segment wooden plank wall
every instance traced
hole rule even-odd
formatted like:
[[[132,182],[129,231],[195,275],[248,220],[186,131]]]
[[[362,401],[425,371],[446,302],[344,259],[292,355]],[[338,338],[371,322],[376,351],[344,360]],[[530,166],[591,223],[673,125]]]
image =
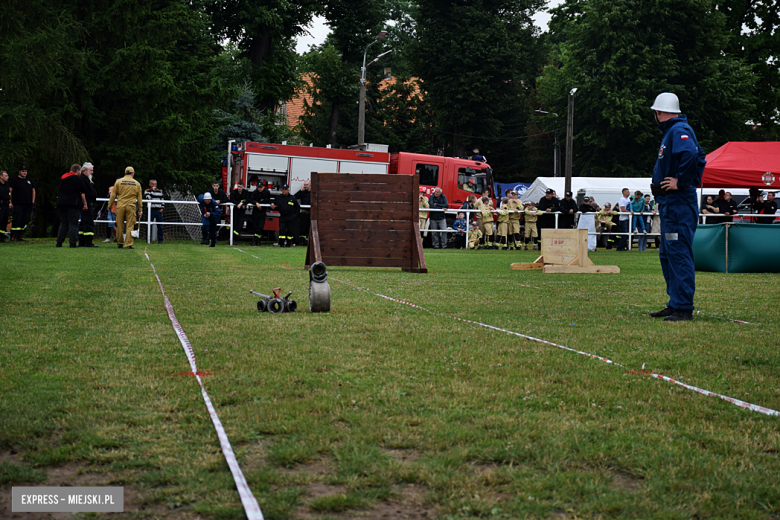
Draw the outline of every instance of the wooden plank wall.
[[[421,244],[418,249],[419,234],[414,231],[419,211],[417,200],[418,180],[416,176],[383,174],[358,174],[312,173],[312,239],[305,264],[320,260],[329,266],[359,266],[398,267],[425,273]]]

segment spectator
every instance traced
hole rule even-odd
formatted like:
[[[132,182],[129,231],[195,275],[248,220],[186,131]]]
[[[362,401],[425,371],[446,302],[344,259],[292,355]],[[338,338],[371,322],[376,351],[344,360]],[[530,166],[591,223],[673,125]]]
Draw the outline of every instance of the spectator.
[[[583,213],[596,212],[597,210],[593,205],[593,201],[588,195],[583,198],[583,203],[579,206],[579,211]]]
[[[94,206],[96,201],[97,195],[92,179],[94,168],[93,163],[87,162],[81,168],[81,173],[78,177],[79,181],[84,185],[84,193],[87,206],[81,213],[81,219],[78,226],[79,244],[80,247],[86,247],[95,248],[99,246],[93,244],[95,227],[94,218]]]
[[[480,215],[481,229],[483,232],[483,247],[486,249],[497,249],[493,242],[493,210],[490,199],[487,195],[483,195],[479,205]]]
[[[574,227],[574,221],[578,208],[575,200],[573,200],[573,195],[570,191],[565,193],[565,197],[563,201],[560,202],[560,210],[562,214],[559,218],[559,227],[562,229],[570,229]]]
[[[489,215],[489,219],[483,219],[484,214],[482,210],[483,201],[486,197],[487,199],[489,207],[492,211],[492,200],[489,198],[490,190],[484,189],[479,199],[478,197],[474,203],[474,209],[478,210],[476,217],[482,235],[480,245],[485,247],[485,244],[488,240],[488,234],[486,231],[486,226],[489,222],[491,231],[490,235],[492,235],[492,212]]]
[[[507,204],[509,211],[509,227],[508,232],[511,238],[511,244],[510,248],[515,250],[521,247],[520,224],[520,220],[522,213],[522,205],[518,197],[518,193],[515,191],[511,191],[509,201]]]
[[[9,186],[10,190],[9,209],[13,211],[11,233],[11,241],[24,242],[23,234],[26,227],[30,220],[36,197],[35,183],[27,177],[27,166],[21,166],[18,173],[18,177],[11,180]]]
[[[778,208],[776,199],[775,198],[775,192],[768,192],[766,202],[764,203],[765,211],[764,213],[768,215],[772,215],[772,218],[766,219],[766,223],[773,223],[775,220]]]
[[[628,214],[621,214],[630,212],[630,206],[631,202],[629,198],[630,191],[627,187],[622,190],[622,196],[618,202],[619,212],[620,212],[618,225],[621,233],[627,233],[629,230],[630,218]],[[626,251],[628,236],[627,234],[621,234],[616,250],[619,251]]]
[[[499,249],[503,250],[507,248],[508,244],[509,211],[508,203],[510,198],[504,197],[501,200],[501,205],[498,211],[498,229],[497,233],[499,245]]]
[[[653,214],[650,218],[650,232],[653,236],[656,248],[656,249],[660,249],[660,216],[658,213],[658,208],[654,201],[651,201],[650,208]]]
[[[259,183],[251,198],[252,214],[252,227],[253,237],[252,246],[259,246],[263,238],[263,234],[267,212],[267,208],[271,205],[271,200],[269,192],[266,188],[264,183]]]
[[[152,178],[149,182],[149,188],[144,193],[144,199],[151,201],[148,208],[151,222],[157,222],[157,240],[159,244],[163,244],[164,238],[163,225],[164,203],[161,201],[164,200],[163,192],[157,188],[157,181]]]
[[[634,195],[630,199],[631,203],[632,221],[632,231],[639,233],[638,242],[638,248],[640,252],[646,251],[647,239],[647,230],[645,226],[645,217],[641,214],[644,210],[644,198],[641,191],[637,190]],[[634,213],[640,213],[635,216]]]
[[[217,226],[220,216],[220,209],[210,192],[203,193],[201,206],[202,216],[206,221],[205,227],[208,234],[209,242],[209,247],[215,247],[217,240]]]
[[[468,249],[479,249],[481,244],[482,232],[480,231],[478,223],[477,224],[476,220],[472,222],[471,229],[469,233],[468,244]]]
[[[714,215],[719,213],[719,209],[714,200],[712,196],[707,196],[704,204],[701,209],[701,213],[705,215]],[[706,221],[703,217],[702,223],[709,224],[713,224],[717,223],[717,219],[713,218],[707,218]]]
[[[220,209],[219,213],[221,218],[223,214],[222,209],[227,202],[229,202],[229,198],[222,188],[219,179],[212,182],[212,187],[209,193],[210,193],[214,202]],[[208,244],[209,242],[207,235],[203,235],[201,244]],[[210,228],[206,227],[205,229],[207,230]],[[219,233],[219,230],[216,232]]]
[[[616,225],[613,221],[614,213],[613,213],[611,204],[607,202],[605,205],[596,215],[597,230],[600,234],[597,244],[600,247],[604,247],[610,250],[612,245],[610,240],[611,236],[607,234],[612,232],[612,228]]]
[[[448,209],[448,202],[440,187],[436,187],[429,200],[430,209],[437,209],[444,210]],[[445,212],[437,211],[430,214],[430,230],[446,230],[447,228]],[[434,249],[445,249],[447,241],[446,233],[434,231],[432,239]]]
[[[113,206],[107,206],[107,219],[108,221],[106,231],[106,238],[104,242],[108,243],[116,241],[116,202],[114,202]],[[110,198],[114,188],[113,186],[110,186],[108,192],[109,199]]]
[[[232,232],[234,236],[234,245],[240,245],[240,235],[244,227],[246,210],[252,195],[249,191],[244,189],[244,183],[239,179],[236,184],[236,189],[232,190],[229,197],[230,202],[234,204],[232,211],[233,213],[233,227]]]
[[[310,226],[310,208],[301,208],[297,224],[297,235],[301,245],[307,245]],[[310,180],[305,180],[303,186],[295,195],[296,198],[301,206],[305,205],[310,207],[311,203],[311,184]]]
[[[463,204],[460,209],[465,210],[474,210],[477,199],[476,195],[469,195],[467,199]],[[474,220],[475,214],[471,212],[464,211],[467,220]]]
[[[471,160],[477,161],[486,162],[486,160],[485,156],[481,155],[480,156],[479,149],[474,149],[473,152],[473,156],[472,154]]]
[[[279,222],[279,228],[278,247],[288,247],[295,246],[294,240],[294,228],[300,212],[300,205],[297,199],[290,194],[288,185],[282,186],[282,194],[276,197],[275,201],[271,205],[271,209],[277,209],[280,215]]]
[[[9,177],[6,171],[0,169],[0,244],[6,241],[6,228],[8,221],[8,205],[10,198]]]
[[[538,238],[538,234],[536,222],[541,212],[538,211],[533,201],[528,200],[524,202],[524,211],[525,227],[524,232],[525,240],[524,249],[528,251],[528,240],[530,236],[533,243],[533,250],[538,250],[536,243]]]
[[[718,200],[718,213],[723,215],[721,222],[729,222],[733,220],[733,216],[738,213],[738,208],[736,202],[732,198],[731,192],[725,192],[723,198]]]
[[[453,229],[455,230],[455,249],[465,249],[466,245],[466,238],[467,222],[463,214],[465,213],[459,212],[455,221],[453,225]]]
[[[109,206],[113,205],[116,200],[117,205],[116,214],[117,235],[116,238],[118,248],[133,249],[132,245],[134,241],[132,233],[136,223],[136,214],[139,219],[142,213],[142,197],[141,186],[134,178],[134,168],[129,166],[125,170],[125,176],[115,182],[114,188],[110,195]]]
[[[428,199],[425,194],[425,187],[419,187],[419,192],[418,203],[420,211],[418,216],[419,222],[419,228],[422,234],[425,228],[425,224],[428,217],[429,211],[423,211],[423,209],[428,209],[430,206],[428,202]],[[468,197],[471,198],[472,196]]]
[[[476,191],[475,183],[475,179],[471,176],[466,183],[463,183],[462,188],[465,191],[470,192],[472,193]]]
[[[550,213],[560,211],[560,201],[554,196],[555,191],[551,189],[547,189],[544,197],[540,200],[538,205],[536,208],[540,212],[542,212],[538,219],[538,229],[544,229],[553,228],[555,224],[555,216]]]
[[[66,237],[69,237],[70,248],[77,248],[79,235],[79,215],[81,210],[86,211],[88,207],[85,195],[85,191],[86,187],[79,178],[81,167],[77,164],[73,164],[69,172],[63,174],[60,180],[59,192],[57,200],[57,209],[60,220],[60,224],[56,243],[56,247],[61,247]]]

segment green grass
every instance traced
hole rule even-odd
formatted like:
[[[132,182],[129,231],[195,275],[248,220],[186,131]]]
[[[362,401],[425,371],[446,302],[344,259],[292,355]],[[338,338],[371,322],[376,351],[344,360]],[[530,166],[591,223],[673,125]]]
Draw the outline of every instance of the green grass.
[[[533,261],[537,252],[426,250],[428,275],[405,273],[397,269],[331,268],[332,314],[308,314],[308,274],[302,270],[305,249],[246,248],[260,259],[223,245],[213,249],[185,242],[149,246],[149,252],[178,318],[191,341],[203,379],[266,518],[349,518],[369,515],[390,502],[393,512],[412,503],[439,518],[780,518],[780,418],[764,416],[638,373],[641,367],[713,391],[780,410],[780,360],[776,327],[780,319],[780,275],[697,273],[697,319],[690,323],[665,323],[646,316],[667,302],[656,251],[590,254],[596,264],[620,266],[620,275],[554,275],[509,270],[511,261]],[[46,484],[44,477],[58,467],[76,467],[138,493],[128,517],[237,518],[244,514],[195,379],[179,375],[190,370],[163,306],[161,293],[140,245],[135,251],[57,249],[48,241],[0,246],[0,454],[17,451],[24,462],[0,464],[0,485]],[[277,285],[292,292],[302,311],[291,315],[258,314],[249,289],[267,293]],[[543,344],[453,320],[449,316],[472,319],[603,356],[625,365],[624,369]],[[376,292],[424,306],[429,312],[377,298]],[[333,278],[367,289],[360,291]]]

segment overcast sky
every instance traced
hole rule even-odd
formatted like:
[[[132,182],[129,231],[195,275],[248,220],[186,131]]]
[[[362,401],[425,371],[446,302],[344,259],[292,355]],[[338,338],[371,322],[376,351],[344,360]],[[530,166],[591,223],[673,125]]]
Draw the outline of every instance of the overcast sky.
[[[318,45],[322,43],[330,30],[325,24],[324,18],[320,17],[315,17],[312,25],[309,29],[310,35],[305,35],[297,39],[296,51],[300,54],[306,52],[310,45]],[[543,31],[547,31],[547,25],[550,19],[550,15],[546,11],[540,13],[533,17],[535,22]],[[563,0],[550,0],[548,3],[548,8],[556,7],[561,4]]]

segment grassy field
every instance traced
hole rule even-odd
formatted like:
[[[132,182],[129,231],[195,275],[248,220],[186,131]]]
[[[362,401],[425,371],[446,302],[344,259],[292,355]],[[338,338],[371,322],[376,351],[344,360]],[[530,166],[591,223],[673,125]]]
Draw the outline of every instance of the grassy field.
[[[536,252],[426,250],[427,276],[389,269],[331,268],[332,313],[308,313],[308,274],[302,270],[305,249],[206,247],[188,243],[168,243],[147,248],[182,327],[191,341],[206,386],[266,518],[452,518],[699,518],[780,518],[780,418],[764,416],[641,374],[641,366],[696,386],[780,410],[778,331],[780,274],[697,274],[697,319],[690,323],[665,323],[646,316],[667,302],[656,251],[590,254],[596,264],[620,266],[620,275],[553,275],[509,270],[511,261],[533,261]],[[51,241],[0,246],[0,517],[9,517],[11,485],[124,485],[127,512],[121,518],[231,519],[244,517],[240,502],[197,385],[170,322],[142,244],[133,251],[56,249]],[[267,293],[275,286],[292,291],[301,312],[284,315],[257,314],[249,289]],[[455,320],[451,316],[476,320],[610,358],[626,368]],[[428,312],[374,296],[376,292],[424,306]]]

